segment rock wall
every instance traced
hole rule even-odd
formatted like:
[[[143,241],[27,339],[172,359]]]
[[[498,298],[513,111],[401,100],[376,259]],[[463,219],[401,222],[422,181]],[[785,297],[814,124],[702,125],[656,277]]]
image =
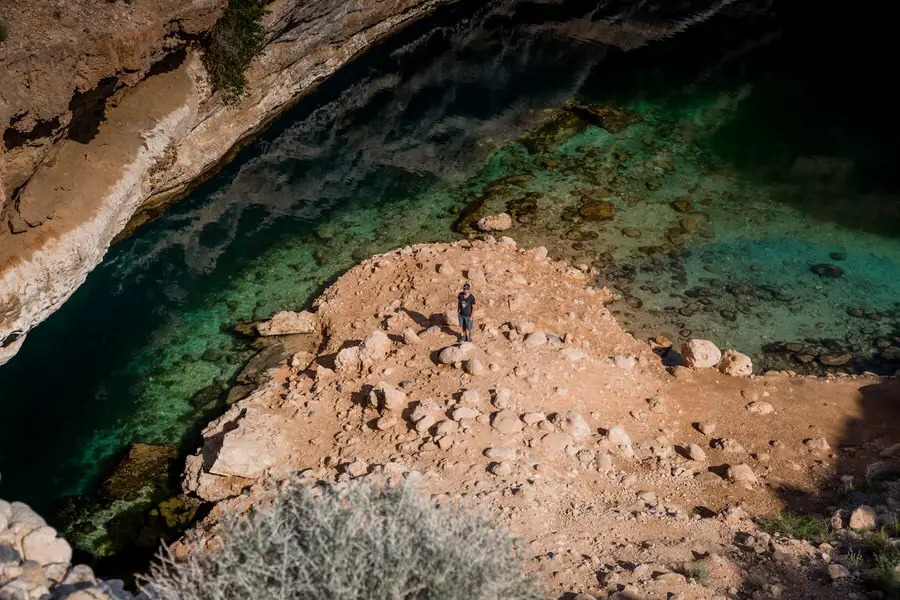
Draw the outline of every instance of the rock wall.
[[[0,9],[0,18],[8,25],[8,39],[0,45],[0,122],[5,128],[0,160],[0,365],[20,348],[26,333],[60,306],[101,260],[110,244],[140,208],[164,204],[181,195],[191,182],[216,165],[239,141],[267,123],[299,95],[315,86],[365,49],[448,0],[274,0],[265,21],[269,44],[248,71],[248,92],[240,104],[231,108],[210,86],[193,40],[218,19],[224,0],[156,0],[129,5],[76,1],[60,6],[28,6]]]

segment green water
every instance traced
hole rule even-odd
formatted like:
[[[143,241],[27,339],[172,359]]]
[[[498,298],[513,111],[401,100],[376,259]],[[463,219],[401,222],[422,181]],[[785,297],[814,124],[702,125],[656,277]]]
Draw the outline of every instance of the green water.
[[[419,24],[350,66],[301,103],[188,198],[117,246],[62,309],[32,332],[19,355],[0,370],[0,409],[6,429],[0,441],[0,497],[25,500],[49,513],[66,497],[87,495],[70,507],[87,503],[101,475],[127,444],[134,441],[196,448],[198,428],[220,413],[229,384],[255,351],[229,327],[286,309],[302,309],[341,272],[368,255],[412,243],[455,239],[454,223],[475,198],[485,199],[479,215],[511,210],[517,219],[510,234],[523,245],[546,245],[556,257],[590,265],[623,298],[611,307],[625,326],[641,336],[704,337],[751,354],[758,366],[825,372],[817,355],[852,353],[847,369],[893,371],[900,353],[900,224],[897,129],[887,80],[866,80],[853,65],[882,48],[869,48],[871,31],[838,49],[830,42],[844,17],[818,13],[816,27],[801,27],[806,6],[744,2],[742,9],[687,5],[663,11],[568,1],[554,7],[523,2],[460,6]],[[515,141],[536,125],[531,109],[560,108],[573,99],[631,109],[641,119],[615,133],[590,124],[535,153]],[[104,522],[119,509],[109,506],[78,526],[77,542],[103,553]],[[613,16],[651,31],[643,45],[627,51],[605,44],[617,27]],[[610,220],[586,220],[580,213],[586,202],[609,201],[616,212]],[[841,266],[842,277],[821,277],[810,269],[821,262]],[[788,353],[770,345],[786,340],[803,346]]]

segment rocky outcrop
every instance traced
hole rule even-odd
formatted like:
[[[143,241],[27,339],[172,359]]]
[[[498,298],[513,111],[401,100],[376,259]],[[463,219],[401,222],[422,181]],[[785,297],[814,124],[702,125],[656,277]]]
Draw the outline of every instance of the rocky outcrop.
[[[300,94],[307,91],[371,45],[448,0],[277,0],[267,5],[268,45],[249,68],[247,93],[238,105],[229,107],[209,83],[198,49],[189,42],[214,23],[225,3],[220,0],[156,0],[131,4],[114,3],[68,9],[28,2],[5,18],[10,32],[0,59],[0,121],[6,128],[0,164],[0,365],[21,347],[26,333],[60,306],[81,283],[140,209],[164,205],[183,194],[189,184],[216,165],[242,138],[258,130]]]
[[[58,598],[103,600],[133,598],[132,594],[125,591],[123,581],[98,581],[90,567],[83,565],[71,565],[72,549],[65,540],[57,536],[57,531],[47,525],[44,519],[23,503],[0,500],[0,598],[8,598],[12,600],[27,600],[52,597]],[[146,595],[140,594],[140,598],[146,599]]]

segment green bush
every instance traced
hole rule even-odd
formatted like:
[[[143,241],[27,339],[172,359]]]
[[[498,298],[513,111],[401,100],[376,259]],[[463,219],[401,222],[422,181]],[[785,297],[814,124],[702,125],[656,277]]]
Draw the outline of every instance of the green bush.
[[[229,0],[228,6],[210,32],[209,43],[204,56],[204,64],[215,87],[222,92],[227,103],[234,104],[242,97],[246,84],[245,72],[255,57],[261,52],[265,45],[265,31],[261,21],[266,13],[265,6],[268,0]]]
[[[818,544],[827,541],[830,529],[825,519],[819,516],[799,515],[788,512],[783,512],[776,516],[762,520],[762,529],[771,535],[779,535],[799,539],[805,539]]]
[[[273,501],[244,519],[231,518],[223,524],[222,545],[215,550],[193,553],[185,563],[165,558],[152,567],[143,587],[150,596],[162,600],[231,600],[237,598],[268,600],[524,600],[541,598],[531,578],[524,576],[513,540],[484,516],[449,507],[438,507],[422,500],[417,491],[405,486],[392,489],[357,484],[340,492],[333,488],[313,490],[298,483],[279,493]]]
[[[6,40],[7,36],[7,32],[6,25],[2,22],[0,22],[0,43],[4,42]]]

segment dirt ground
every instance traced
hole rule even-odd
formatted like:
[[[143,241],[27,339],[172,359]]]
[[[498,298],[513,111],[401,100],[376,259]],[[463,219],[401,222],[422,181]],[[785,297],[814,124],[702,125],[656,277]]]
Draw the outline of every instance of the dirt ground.
[[[224,511],[244,510],[270,485],[298,472],[311,481],[341,482],[359,478],[413,481],[437,502],[456,502],[489,512],[525,542],[527,566],[539,574],[553,598],[867,598],[862,573],[848,567],[849,576],[829,576],[829,564],[850,563],[849,550],[771,536],[760,530],[759,519],[782,510],[832,512],[841,504],[836,482],[849,475],[864,482],[866,471],[900,436],[895,410],[900,394],[892,381],[873,377],[804,378],[781,373],[736,378],[712,369],[664,368],[656,346],[627,335],[604,307],[609,292],[594,288],[590,270],[546,258],[544,249],[518,250],[510,238],[418,246],[371,258],[342,276],[315,304],[323,342],[316,355],[301,353],[264,376],[260,390],[235,405],[206,431],[206,445],[187,469],[186,491],[220,502],[197,531],[174,547],[176,553],[214,541],[216,523]],[[441,353],[458,343],[455,297],[464,281],[471,281],[476,300],[474,343]]]

